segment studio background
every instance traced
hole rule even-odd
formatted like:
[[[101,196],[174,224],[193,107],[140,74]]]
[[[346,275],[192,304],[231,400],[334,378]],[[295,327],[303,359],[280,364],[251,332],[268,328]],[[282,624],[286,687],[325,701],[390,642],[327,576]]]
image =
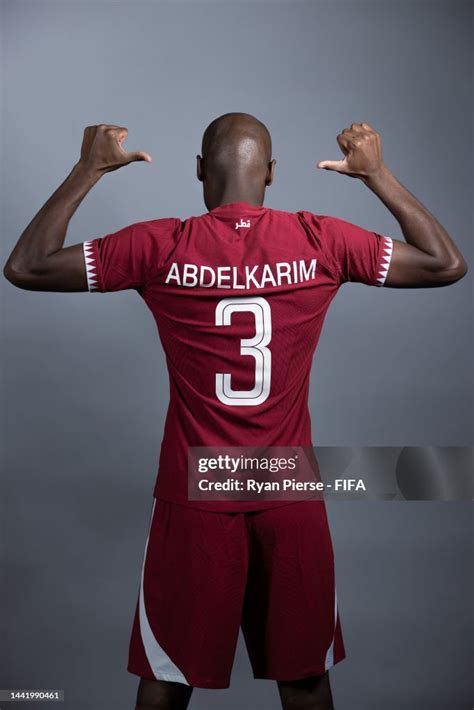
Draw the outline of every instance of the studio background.
[[[340,157],[335,135],[353,122],[368,122],[381,132],[385,160],[392,171],[440,219],[462,251],[471,269],[462,281],[445,288],[404,290],[348,284],[341,288],[329,311],[314,361],[310,394],[315,446],[464,446],[472,444],[471,330],[472,152],[469,2],[27,2],[2,1],[2,219],[1,256],[3,264],[22,231],[78,160],[84,126],[105,122],[129,127],[126,147],[151,153],[153,164],[135,163],[104,177],[88,195],[69,225],[66,246],[104,235],[136,221],[206,212],[194,168],[203,130],[213,118],[229,111],[251,112],[266,123],[272,135],[277,174],[264,203],[273,208],[331,214],[400,239],[399,225],[372,193],[358,181],[314,168],[317,160]],[[2,278],[2,344],[1,613],[0,688],[64,688],[67,710],[131,709],[138,679],[125,670],[168,393],[167,373],[153,318],[135,291],[106,294],[33,293],[16,289]],[[330,672],[337,710],[461,710],[473,704],[469,683],[472,580],[471,503],[330,502],[328,509],[335,553],[338,596],[347,658]],[[278,708],[276,683],[253,679],[241,637],[229,691],[194,690],[190,709]]]

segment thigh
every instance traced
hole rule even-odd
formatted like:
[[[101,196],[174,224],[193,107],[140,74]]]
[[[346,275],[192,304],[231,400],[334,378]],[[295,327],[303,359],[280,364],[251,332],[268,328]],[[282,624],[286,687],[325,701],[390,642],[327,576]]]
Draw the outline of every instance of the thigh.
[[[139,684],[135,710],[186,710],[192,694],[193,688],[180,683],[157,680],[154,681],[142,678]]]
[[[250,536],[250,550],[249,571],[244,604],[242,628],[255,677],[290,681],[323,674],[333,665],[344,658],[345,654],[337,603],[333,550],[324,500],[309,500],[253,514],[245,514]]]
[[[248,561],[247,532],[243,516],[208,512],[156,499],[144,556],[139,593],[130,643],[128,670],[146,679],[182,683],[197,687],[212,688],[228,687],[238,634],[245,588]]]
[[[333,700],[328,670],[323,675],[307,677],[301,680],[293,681],[278,681],[278,688],[282,704],[283,710],[334,710]]]

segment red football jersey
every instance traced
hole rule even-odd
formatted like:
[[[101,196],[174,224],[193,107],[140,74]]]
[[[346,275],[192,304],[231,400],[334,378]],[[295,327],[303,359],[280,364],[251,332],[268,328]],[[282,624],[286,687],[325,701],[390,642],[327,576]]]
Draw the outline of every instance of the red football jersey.
[[[388,270],[393,246],[392,239],[334,217],[317,215],[307,211],[292,213],[236,201],[187,219],[165,218],[136,223],[83,244],[89,291],[102,293],[134,288],[149,307],[155,319],[169,369],[170,397],[154,493],[155,497],[209,510],[242,512],[288,504],[284,501],[188,501],[188,446],[312,446],[308,393],[312,359],[329,305],[342,284],[349,281],[383,287]]]

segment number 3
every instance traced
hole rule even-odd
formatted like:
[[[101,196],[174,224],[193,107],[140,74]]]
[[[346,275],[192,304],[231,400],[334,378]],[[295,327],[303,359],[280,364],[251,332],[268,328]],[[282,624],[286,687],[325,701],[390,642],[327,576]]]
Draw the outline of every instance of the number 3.
[[[242,339],[240,351],[241,355],[252,355],[255,360],[255,384],[252,390],[233,390],[231,386],[231,375],[227,373],[216,373],[216,393],[218,398],[222,403],[233,406],[256,406],[261,404],[268,398],[270,391],[271,369],[271,352],[266,346],[270,343],[272,332],[270,304],[262,297],[223,298],[216,306],[215,322],[216,326],[230,326],[233,312],[250,312],[254,314],[255,320],[255,334],[252,338]]]

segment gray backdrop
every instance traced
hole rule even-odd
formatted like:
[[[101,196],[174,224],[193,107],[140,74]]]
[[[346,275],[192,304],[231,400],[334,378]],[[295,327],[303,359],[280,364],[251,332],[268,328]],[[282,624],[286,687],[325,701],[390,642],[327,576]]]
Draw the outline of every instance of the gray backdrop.
[[[84,126],[105,121],[129,127],[128,148],[150,151],[154,164],[137,163],[106,176],[88,196],[69,226],[66,246],[98,236],[139,220],[204,213],[201,186],[195,178],[195,159],[205,125],[225,111],[248,111],[263,120],[272,132],[277,171],[265,203],[271,207],[335,215],[400,239],[399,226],[379,201],[360,182],[315,169],[316,160],[340,156],[334,136],[352,122],[368,121],[381,132],[387,165],[444,223],[471,265],[471,172],[469,3],[450,2],[174,2],[3,2],[2,216],[2,264],[23,229],[77,161]],[[135,292],[65,294],[21,292],[2,279],[3,444],[6,454],[2,468],[1,688],[65,688],[67,710],[131,710],[137,681],[125,667],[168,393],[167,374],[152,318]],[[348,657],[331,672],[337,710],[458,709],[471,707],[469,684],[471,599],[470,503],[332,502],[328,506],[335,550],[340,609]],[[315,359],[311,395],[316,446],[463,446],[471,443],[472,412],[469,275],[448,288],[401,290],[347,284],[333,301]],[[229,691],[195,690],[191,708],[278,708],[275,683],[252,680],[244,645],[240,642]]]

